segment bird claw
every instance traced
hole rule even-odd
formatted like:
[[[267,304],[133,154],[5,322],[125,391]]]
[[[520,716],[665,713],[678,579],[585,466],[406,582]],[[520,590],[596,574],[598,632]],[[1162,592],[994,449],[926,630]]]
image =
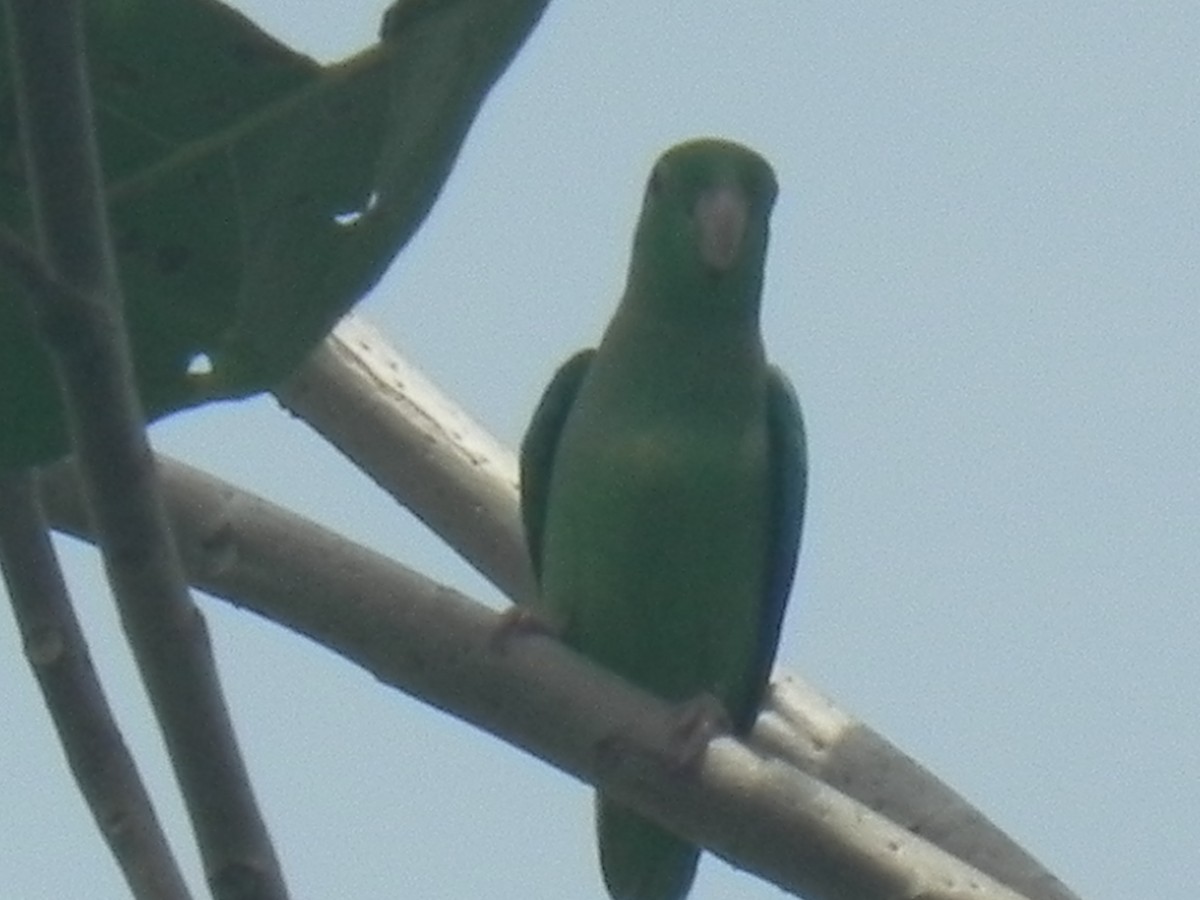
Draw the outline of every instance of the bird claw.
[[[709,743],[715,738],[732,730],[731,720],[723,704],[711,693],[702,693],[676,707],[676,717],[671,730],[671,763],[681,770],[694,770],[699,766]]]
[[[725,708],[715,696],[705,693],[674,706],[664,746],[649,747],[630,732],[620,729],[600,739],[596,744],[597,766],[601,771],[620,768],[634,758],[645,757],[663,774],[688,777],[694,775],[702,762],[709,742],[716,737],[731,732],[731,723]]]
[[[560,638],[563,630],[559,624],[540,615],[527,607],[516,605],[501,612],[489,641],[490,649],[501,653],[506,651],[511,640],[518,637],[533,635],[539,635]]]

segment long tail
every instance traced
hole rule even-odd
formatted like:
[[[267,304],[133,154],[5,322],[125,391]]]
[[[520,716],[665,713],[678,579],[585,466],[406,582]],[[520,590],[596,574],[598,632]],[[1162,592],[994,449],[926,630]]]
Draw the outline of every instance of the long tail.
[[[597,794],[596,803],[597,828],[602,869],[607,889],[613,900],[684,900],[694,879],[700,853],[699,848],[675,836],[649,820]]]

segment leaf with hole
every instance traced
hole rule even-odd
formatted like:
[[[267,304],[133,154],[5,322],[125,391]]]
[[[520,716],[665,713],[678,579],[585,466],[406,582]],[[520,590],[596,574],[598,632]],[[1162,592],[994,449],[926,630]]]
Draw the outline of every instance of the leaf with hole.
[[[487,92],[538,20],[547,0],[400,0],[385,15],[381,43],[344,62],[324,67],[281,45],[238,13],[211,0],[96,0],[87,5],[87,39],[101,159],[106,181],[110,220],[141,400],[150,418],[203,402],[238,397],[268,388],[289,373],[345,312],[376,282],[431,208]],[[0,468],[43,462],[69,447],[50,364],[34,333],[27,300],[13,276],[0,274]],[[23,171],[9,62],[0,59],[0,221],[32,243],[32,219]]]

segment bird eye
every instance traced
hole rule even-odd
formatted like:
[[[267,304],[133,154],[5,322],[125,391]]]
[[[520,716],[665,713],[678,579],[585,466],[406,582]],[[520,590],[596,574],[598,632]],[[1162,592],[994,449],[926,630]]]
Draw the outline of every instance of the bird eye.
[[[648,180],[646,190],[647,199],[656,197],[660,194],[662,187],[662,177],[659,167],[656,166],[652,171]]]

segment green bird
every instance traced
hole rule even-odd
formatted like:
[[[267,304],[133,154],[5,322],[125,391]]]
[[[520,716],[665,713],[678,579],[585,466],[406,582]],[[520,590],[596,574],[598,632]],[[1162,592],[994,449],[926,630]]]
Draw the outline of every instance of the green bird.
[[[772,665],[799,548],[807,474],[803,426],[798,403],[786,376],[767,362],[758,324],[770,214],[778,189],[772,168],[759,154],[736,143],[706,138],[678,145],[661,156],[648,180],[625,292],[598,348],[580,351],[560,368],[540,401],[520,451],[522,519],[540,592],[540,614],[560,628],[566,644],[668,702],[683,703],[709,694],[722,702],[735,733],[745,735],[755,719]],[[701,850],[606,796],[597,794],[597,825],[603,878],[613,900],[679,900],[689,892]]]

